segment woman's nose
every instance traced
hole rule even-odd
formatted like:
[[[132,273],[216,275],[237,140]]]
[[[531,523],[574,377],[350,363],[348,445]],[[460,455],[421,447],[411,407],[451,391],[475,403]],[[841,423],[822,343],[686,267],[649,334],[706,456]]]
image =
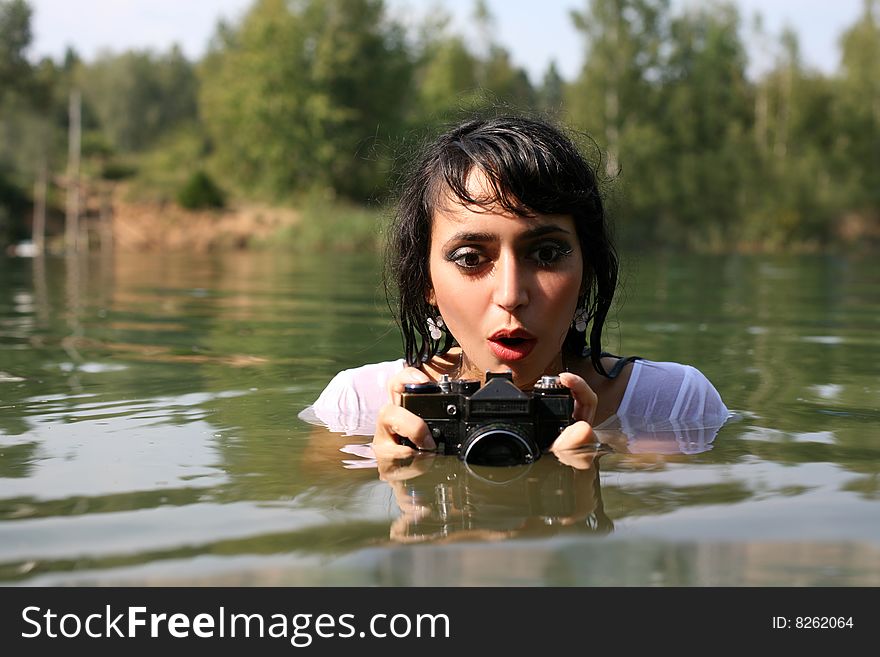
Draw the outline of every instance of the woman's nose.
[[[494,300],[495,304],[509,311],[527,304],[529,300],[528,283],[525,279],[526,274],[525,267],[512,255],[504,255],[497,262],[495,268],[495,279]]]

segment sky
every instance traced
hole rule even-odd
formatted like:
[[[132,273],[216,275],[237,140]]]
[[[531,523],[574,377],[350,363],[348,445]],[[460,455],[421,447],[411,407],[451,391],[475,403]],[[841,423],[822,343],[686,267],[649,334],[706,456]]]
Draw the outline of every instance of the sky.
[[[33,40],[29,54],[32,61],[47,56],[60,60],[69,45],[89,62],[101,51],[121,52],[130,49],[149,49],[164,53],[176,42],[190,59],[197,59],[203,54],[219,19],[236,20],[254,0],[29,0],[34,13],[32,18]],[[508,49],[514,62],[525,69],[534,83],[538,83],[552,60],[563,78],[570,80],[576,77],[582,62],[583,41],[569,19],[569,10],[586,8],[587,0],[488,0],[496,31],[495,40]],[[842,31],[854,23],[861,11],[862,0],[735,0],[747,25],[756,11],[762,13],[765,32],[777,36],[786,25],[797,31],[804,61],[807,66],[828,73],[837,70],[840,58],[837,42]],[[385,0],[389,10],[406,21],[415,21],[439,5],[452,15],[455,29],[475,40],[479,37],[467,21],[473,10],[474,0]],[[753,73],[772,63],[772,55],[750,47]],[[672,0],[675,7],[698,5],[706,0]]]

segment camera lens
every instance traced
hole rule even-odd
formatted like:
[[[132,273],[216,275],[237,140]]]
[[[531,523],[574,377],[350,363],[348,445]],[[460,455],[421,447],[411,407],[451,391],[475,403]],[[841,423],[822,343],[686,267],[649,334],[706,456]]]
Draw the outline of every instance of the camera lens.
[[[540,455],[540,451],[536,443],[513,426],[501,424],[489,424],[474,428],[461,445],[459,456],[467,463],[477,465],[507,466],[520,465],[534,462]]]

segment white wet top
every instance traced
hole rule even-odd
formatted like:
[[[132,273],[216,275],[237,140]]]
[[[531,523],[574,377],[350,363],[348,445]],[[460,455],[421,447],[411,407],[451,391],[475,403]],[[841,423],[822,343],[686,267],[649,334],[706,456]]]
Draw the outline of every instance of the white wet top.
[[[700,371],[693,367],[672,362],[658,362],[641,359],[634,361],[626,390],[616,413],[595,427],[600,439],[602,430],[618,430],[627,435],[629,452],[646,451],[697,453],[711,448],[711,442],[730,414],[716,389]],[[399,359],[365,365],[339,372],[330,382],[315,402],[300,413],[299,417],[308,422],[327,427],[330,431],[347,435],[373,436],[378,410],[390,400],[387,381],[405,367],[405,360]]]

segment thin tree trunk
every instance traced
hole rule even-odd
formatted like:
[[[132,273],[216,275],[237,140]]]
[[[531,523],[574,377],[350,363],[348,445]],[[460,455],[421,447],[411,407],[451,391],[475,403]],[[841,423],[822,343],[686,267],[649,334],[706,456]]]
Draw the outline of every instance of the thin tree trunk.
[[[606,173],[610,176],[614,176],[618,173],[619,163],[619,93],[620,81],[619,68],[616,62],[611,66],[610,74],[605,93],[605,112],[606,140],[608,151],[608,157],[606,165]],[[619,9],[610,38],[612,52],[617,52],[621,17]]]
[[[68,158],[67,193],[65,237],[65,247],[68,252],[75,252],[79,250],[80,179],[81,131],[81,99],[80,92],[75,89],[70,92],[69,105]]]
[[[765,82],[759,82],[757,86],[757,90],[755,102],[755,138],[759,152],[763,154],[767,152],[768,148],[768,140],[767,136],[768,124],[768,84]]]
[[[786,68],[783,75],[778,124],[776,139],[774,150],[777,157],[781,160],[785,160],[787,153],[788,136],[791,110],[792,91],[793,81],[793,64],[790,63]]]

